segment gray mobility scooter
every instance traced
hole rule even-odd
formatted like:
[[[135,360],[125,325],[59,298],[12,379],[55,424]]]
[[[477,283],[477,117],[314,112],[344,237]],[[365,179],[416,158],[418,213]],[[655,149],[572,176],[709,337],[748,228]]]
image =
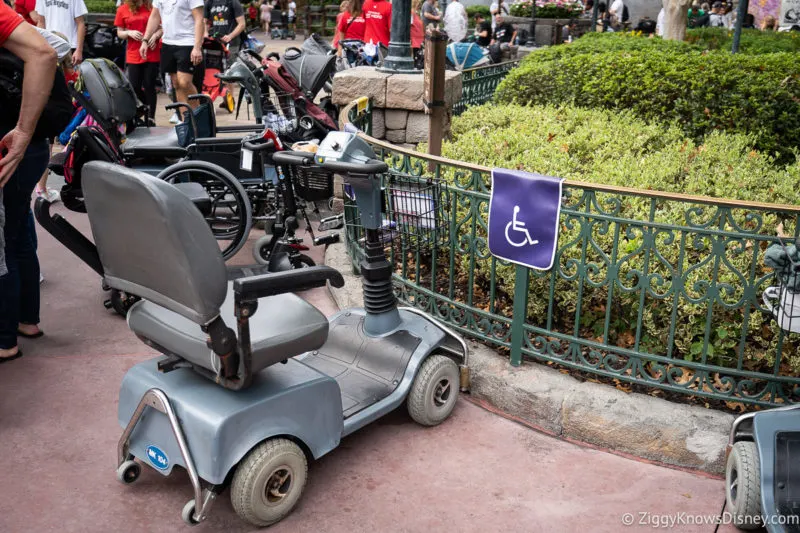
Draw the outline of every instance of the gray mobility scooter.
[[[292,292],[326,285],[343,286],[342,275],[329,267],[318,266],[227,281],[225,265],[210,229],[189,198],[172,185],[141,172],[104,162],[89,162],[84,169],[84,194],[88,214],[108,285],[143,297],[128,313],[129,326],[139,338],[164,354],[130,368],[122,382],[117,416],[124,430],[118,445],[118,479],[125,484],[137,481],[143,464],[166,476],[178,465],[187,471],[195,494],[181,512],[185,523],[196,524],[206,519],[213,500],[228,487],[233,507],[241,518],[257,526],[268,526],[285,517],[296,505],[307,481],[307,460],[319,458],[338,446],[340,439],[406,403],[412,419],[430,427],[449,417],[460,389],[468,387],[467,346],[460,337],[438,321],[417,310],[398,306],[391,287],[391,267],[377,238],[381,222],[380,175],[388,168],[362,139],[349,133],[335,132],[327,136],[316,154],[287,152],[285,158],[313,158],[317,164],[343,175],[355,192],[367,235],[366,258],[362,263],[365,308],[346,309],[329,318]]]
[[[743,530],[765,528],[771,533],[800,532],[800,403],[773,409],[740,415],[733,424],[726,453],[726,505],[735,526]],[[782,331],[777,335],[786,336],[800,334],[800,239],[787,247],[782,241],[771,246],[764,254],[765,265],[775,270],[775,283],[764,291],[762,296],[765,306],[763,310]]]

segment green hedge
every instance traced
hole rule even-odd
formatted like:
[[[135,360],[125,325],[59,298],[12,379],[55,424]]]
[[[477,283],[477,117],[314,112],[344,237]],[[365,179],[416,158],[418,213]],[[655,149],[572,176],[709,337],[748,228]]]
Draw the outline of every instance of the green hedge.
[[[481,5],[474,5],[466,7],[466,10],[470,23],[476,14],[480,13],[487,19],[491,18],[490,10],[489,6]]]
[[[511,72],[498,87],[495,97],[499,103],[544,104],[573,104],[581,107],[632,111],[640,118],[661,123],[675,123],[693,140],[701,142],[705,135],[717,130],[749,134],[755,148],[778,156],[779,162],[794,161],[794,151],[800,140],[800,65],[795,54],[785,52],[759,55],[733,55],[727,52],[699,52],[692,45],[631,37],[606,40],[580,39],[575,44],[529,54],[518,68]],[[606,45],[606,51],[597,51],[601,42]]]
[[[712,132],[701,146],[686,138],[678,127],[649,124],[628,113],[572,107],[497,105],[472,108],[452,121],[453,139],[443,144],[442,156],[494,167],[513,168],[571,179],[648,189],[795,205],[800,203],[800,163],[779,170],[770,157],[750,150],[753,139],[745,135]],[[708,312],[707,304],[694,304],[682,297],[676,313],[675,359],[699,360]],[[708,362],[735,368],[743,318],[741,310],[715,307]],[[776,351],[775,327],[762,328],[765,319],[758,313],[751,313],[745,349],[744,369],[771,371]],[[643,314],[642,351],[665,354],[672,307],[670,301],[648,299]],[[628,293],[617,290],[614,295],[615,312],[609,333],[611,342],[626,347],[639,312],[639,291]],[[583,337],[603,335],[607,287],[590,288],[584,284],[580,330]],[[556,278],[553,324],[556,329],[572,334],[580,282]],[[493,261],[485,255],[461,255],[454,277],[463,276],[474,259],[476,267],[475,287],[489,287]],[[514,266],[496,263],[496,278],[499,297],[497,308],[510,308],[510,299],[514,292]],[[681,226],[686,224],[685,203],[661,203],[654,220]],[[622,215],[638,220],[647,220],[652,206],[647,198],[625,197]],[[658,249],[666,264],[679,264],[681,238],[670,240],[663,234]],[[534,297],[529,300],[528,319],[533,324],[546,324],[548,298]],[[800,372],[800,347],[795,340],[782,348],[787,371]],[[590,235],[607,257],[612,257],[613,231],[604,231],[600,223]],[[634,283],[627,276],[644,265],[643,254],[636,254],[619,266],[618,278],[627,285]],[[618,248],[629,253],[642,247],[642,232],[622,230]],[[732,268],[748,273],[752,253],[730,249],[726,255]],[[698,264],[711,252],[707,249],[689,246],[685,251],[684,264]],[[580,224],[562,225],[561,244],[579,243]],[[549,295],[549,277],[533,276],[530,294]],[[559,263],[580,262],[583,251],[579,244],[566,248]],[[718,280],[740,288],[741,281],[728,266],[720,270]],[[701,279],[711,279],[712,269],[703,267],[686,279],[686,288]],[[649,260],[650,271],[671,280],[671,271],[655,260]],[[774,216],[766,216],[762,233],[771,234],[779,222]],[[589,248],[585,260],[603,264],[599,252]],[[469,206],[459,205],[458,219],[465,217]],[[486,238],[485,229],[479,225],[477,238]],[[742,214],[735,214],[738,223],[747,226]],[[759,263],[758,275],[767,272]]]
[[[797,32],[764,32],[754,29],[744,29],[741,36],[739,52],[746,54],[760,54],[780,52],[800,52],[800,37]],[[702,49],[731,51],[733,37],[733,31],[722,28],[699,28],[687,30],[687,42]]]
[[[86,0],[85,2],[88,12],[91,13],[112,14],[116,13],[116,9],[117,9],[115,0]]]

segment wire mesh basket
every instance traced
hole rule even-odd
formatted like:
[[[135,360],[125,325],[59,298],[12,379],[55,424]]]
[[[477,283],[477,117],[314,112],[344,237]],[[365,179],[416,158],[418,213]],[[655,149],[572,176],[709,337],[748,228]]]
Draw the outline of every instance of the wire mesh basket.
[[[800,239],[798,243],[787,246],[781,241],[768,249],[765,258],[766,265],[773,268],[775,272],[774,284],[767,288],[762,294],[762,298],[767,310],[777,322],[780,328],[788,332],[800,333]]]
[[[408,252],[415,250],[422,252],[449,245],[450,239],[449,219],[451,210],[449,190],[443,181],[429,178],[398,175],[387,175],[384,179],[381,198],[381,210],[383,217],[382,227],[379,231],[379,238],[384,244],[395,243]],[[347,185],[345,185],[345,224],[349,235],[363,245],[364,233],[354,196]]]
[[[304,200],[313,202],[327,200],[333,196],[334,173],[313,165],[290,165],[284,170],[290,178],[296,195]]]
[[[279,134],[290,134],[294,132],[298,129],[299,125],[295,101],[293,94],[288,92],[281,92],[276,90],[270,86],[264,86],[262,94],[262,109],[264,125]]]

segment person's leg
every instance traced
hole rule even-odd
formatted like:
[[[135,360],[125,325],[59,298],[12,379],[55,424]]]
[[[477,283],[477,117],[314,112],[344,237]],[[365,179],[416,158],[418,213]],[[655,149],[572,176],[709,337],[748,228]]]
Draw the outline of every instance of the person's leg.
[[[193,108],[200,104],[196,101],[190,102],[187,96],[198,93],[197,83],[202,89],[202,81],[204,73],[204,69],[202,63],[194,66],[191,62],[191,53],[192,47],[188,46],[178,48],[176,56],[177,69],[177,73],[172,82],[176,84],[177,101],[190,103]]]
[[[128,78],[134,90],[137,97],[143,104],[147,104],[144,91],[143,90],[143,77],[145,64],[128,64],[126,68]]]
[[[0,278],[0,358],[12,356],[17,353],[17,335],[20,330],[27,334],[34,334],[38,332],[39,310],[39,264],[36,255],[36,246],[30,225],[30,198],[37,181],[48,161],[47,155],[50,149],[45,141],[33,141],[29,147],[22,162],[3,190],[3,203],[6,213],[6,218],[4,230],[6,262],[9,272]]]
[[[50,171],[46,166],[35,188],[37,195],[45,198],[52,203],[58,202],[60,199],[60,195],[58,191],[52,188],[48,189],[47,186]],[[49,144],[48,154],[47,157],[49,159],[55,139],[48,140]]]
[[[143,86],[144,102],[148,107],[148,117],[152,120],[154,120],[157,106],[157,91],[156,84],[158,76],[159,64],[154,62],[144,63],[143,78]]]

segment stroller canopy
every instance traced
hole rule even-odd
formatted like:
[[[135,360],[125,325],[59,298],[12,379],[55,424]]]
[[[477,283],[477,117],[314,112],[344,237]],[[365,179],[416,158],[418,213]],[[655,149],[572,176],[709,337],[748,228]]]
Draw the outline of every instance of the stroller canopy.
[[[287,49],[281,61],[284,66],[299,84],[303,92],[313,97],[322,89],[326,82],[329,82],[335,69],[336,56],[332,54],[311,53],[306,50],[301,50],[293,47]]]
[[[488,51],[482,48],[475,43],[453,43],[447,46],[446,54],[448,61],[454,65],[457,70],[462,70],[466,68],[470,68],[480,66],[489,63]]]

